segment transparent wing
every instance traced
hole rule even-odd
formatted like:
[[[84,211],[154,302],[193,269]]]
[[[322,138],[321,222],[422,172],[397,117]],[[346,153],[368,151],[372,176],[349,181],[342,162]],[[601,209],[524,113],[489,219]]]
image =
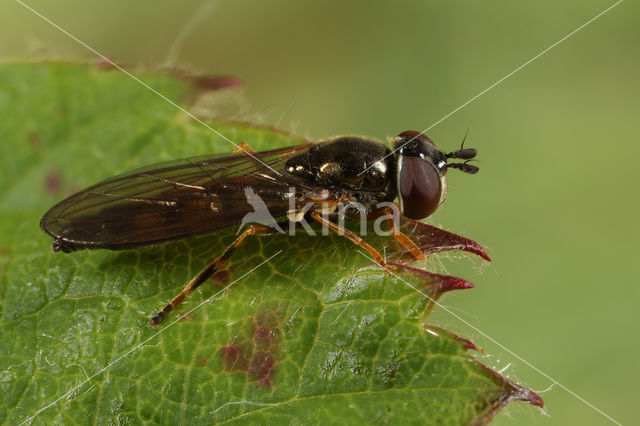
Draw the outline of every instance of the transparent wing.
[[[309,185],[284,172],[285,163],[291,157],[307,150],[312,144],[306,144],[247,155],[204,156],[153,165],[111,178],[75,194],[56,205],[45,214],[41,222],[42,228],[56,239],[56,243],[70,250],[86,247],[96,247],[117,249],[151,244],[166,240],[209,232],[226,227],[240,224],[246,214],[254,211],[254,206],[248,201],[247,195],[257,194],[274,218],[285,215],[289,207],[288,191],[290,187],[295,187],[297,191],[305,190]]]

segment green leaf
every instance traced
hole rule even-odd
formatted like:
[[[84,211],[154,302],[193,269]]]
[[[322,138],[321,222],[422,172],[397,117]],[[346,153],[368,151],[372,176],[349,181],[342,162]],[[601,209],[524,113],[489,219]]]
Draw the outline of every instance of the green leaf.
[[[50,206],[72,192],[123,171],[160,161],[232,150],[232,145],[151,91],[114,69],[67,63],[23,64],[0,66],[0,164],[3,178],[0,197],[0,422],[6,423],[178,423],[378,423],[465,424],[486,422],[511,400],[525,400],[541,406],[540,397],[479,364],[467,351],[474,348],[472,343],[423,322],[443,292],[471,286],[464,281],[425,272],[400,265],[392,276],[372,265],[353,244],[338,236],[252,237],[236,251],[226,274],[219,274],[195,293],[156,332],[147,325],[148,319],[234,238],[234,230],[138,250],[52,253],[51,239],[38,228],[40,217]],[[299,144],[304,139],[276,130],[247,124],[215,122],[210,125],[234,141],[245,141],[256,150]],[[192,104],[211,81],[173,74],[138,72],[136,77],[178,104]],[[471,242],[422,224],[404,223],[426,253],[455,248],[484,253]],[[376,237],[369,242],[400,261],[404,259],[396,243]]]

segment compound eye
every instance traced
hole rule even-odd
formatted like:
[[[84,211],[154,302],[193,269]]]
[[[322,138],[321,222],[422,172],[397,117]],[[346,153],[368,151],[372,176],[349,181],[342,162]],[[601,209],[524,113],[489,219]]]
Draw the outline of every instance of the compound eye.
[[[422,141],[430,144],[435,146],[434,142],[428,137],[424,134],[416,131],[411,130],[407,130],[399,134],[398,137],[401,140],[400,144],[404,143],[410,140]]]
[[[402,201],[402,210],[404,215],[409,218],[417,220],[425,218],[435,211],[440,203],[442,193],[442,189],[440,177],[435,167],[429,162],[417,157],[404,157],[398,178],[399,194]]]

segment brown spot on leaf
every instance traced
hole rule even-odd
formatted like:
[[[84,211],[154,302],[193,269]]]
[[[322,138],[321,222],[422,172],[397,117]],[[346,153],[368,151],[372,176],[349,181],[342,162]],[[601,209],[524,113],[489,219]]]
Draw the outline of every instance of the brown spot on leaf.
[[[27,137],[27,139],[30,145],[35,148],[41,146],[42,142],[40,135],[36,132],[32,130]]]
[[[46,193],[53,194],[57,194],[60,189],[62,181],[62,177],[59,171],[50,171],[45,175],[44,184],[44,188]]]
[[[199,360],[199,364],[201,367],[205,367],[207,363],[207,359],[203,359],[205,358]]]
[[[175,76],[189,82],[199,93],[227,88],[241,87],[244,85],[242,81],[236,78],[229,76],[220,76],[200,75],[192,73],[192,72],[180,69],[174,69],[170,72]]]
[[[212,281],[219,284],[224,284],[230,281],[231,279],[231,273],[227,270],[223,270],[216,272],[211,278]]]
[[[253,338],[255,345],[257,349],[265,349],[267,350],[277,343],[278,331],[277,329],[268,328],[264,327],[259,327],[254,331]]]
[[[223,368],[226,371],[245,371],[248,369],[249,363],[247,359],[247,350],[244,345],[236,344],[221,347],[220,352],[222,356]]]
[[[259,312],[253,319],[253,331],[251,335],[238,342],[222,347],[220,351],[223,369],[227,371],[245,371],[249,380],[262,387],[271,388],[273,375],[276,368],[281,336],[280,325],[283,319],[283,312],[276,309],[266,309]]]
[[[218,90],[220,89],[236,87],[242,87],[243,83],[242,81],[233,77],[227,76],[218,76],[214,77],[210,76],[192,76],[188,78],[197,89],[204,91]]]
[[[271,387],[271,378],[275,363],[274,359],[271,353],[267,351],[259,350],[253,356],[249,365],[248,376],[251,380],[256,380],[260,386]]]
[[[100,69],[107,70],[116,68],[114,61],[111,60],[107,58],[101,58],[96,64],[97,68]]]

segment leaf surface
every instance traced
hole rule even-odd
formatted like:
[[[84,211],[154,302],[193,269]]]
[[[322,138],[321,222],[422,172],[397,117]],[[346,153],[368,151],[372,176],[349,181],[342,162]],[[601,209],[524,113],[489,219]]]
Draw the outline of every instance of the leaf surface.
[[[136,250],[51,253],[51,239],[38,228],[40,217],[50,206],[71,193],[121,172],[156,162],[204,154],[231,152],[233,145],[117,70],[70,63],[4,64],[0,68],[0,161],[3,177],[0,196],[0,422],[111,424],[152,422],[201,424],[220,423],[371,423],[462,424],[485,423],[509,401],[519,399],[542,405],[538,396],[479,364],[468,352],[473,344],[425,322],[436,300],[447,291],[471,287],[466,281],[428,273],[400,264],[391,276],[371,264],[354,245],[339,236],[271,236],[251,238],[237,250],[227,269],[192,295],[157,332],[145,324],[183,285],[234,239],[234,230]],[[215,122],[210,125],[235,142],[245,141],[257,151],[302,143],[307,140],[280,131],[248,124]],[[168,74],[139,72],[138,78],[180,105],[193,103],[205,88],[217,88],[210,80]],[[402,225],[427,253],[459,248],[482,255],[482,249],[470,241],[413,221]],[[406,260],[397,244],[376,236],[369,241],[398,262]]]

